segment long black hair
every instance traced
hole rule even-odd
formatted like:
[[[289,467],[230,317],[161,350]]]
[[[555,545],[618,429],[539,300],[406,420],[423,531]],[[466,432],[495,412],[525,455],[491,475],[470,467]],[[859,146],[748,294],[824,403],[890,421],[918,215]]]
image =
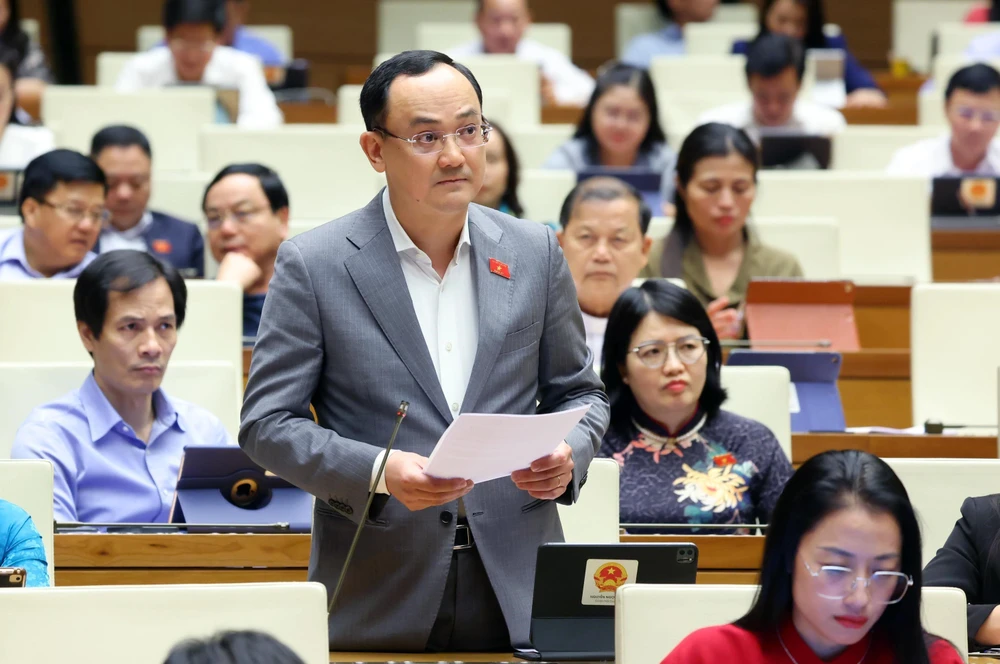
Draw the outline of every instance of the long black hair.
[[[615,62],[601,70],[597,78],[595,88],[574,134],[574,138],[583,138],[587,140],[589,154],[596,164],[599,148],[593,129],[593,111],[598,100],[612,88],[618,86],[625,86],[635,89],[647,107],[650,117],[650,123],[646,135],[638,148],[641,153],[649,152],[657,143],[665,143],[666,137],[659,121],[659,114],[654,85],[647,71],[630,65]]]
[[[30,36],[21,28],[21,23],[19,7],[19,0],[8,0],[9,8],[9,14],[7,22],[0,34],[0,44],[12,49],[18,54],[18,63],[24,60],[28,53],[30,46]]]
[[[735,152],[742,156],[753,168],[754,183],[756,182],[759,163],[758,149],[743,130],[721,123],[708,123],[695,128],[685,139],[679,152],[676,167],[676,174],[678,181],[678,193],[675,197],[675,218],[674,229],[680,236],[685,246],[694,236],[694,227],[683,196],[679,191],[686,189],[693,176],[698,163],[705,158],[714,157],[724,157]]]
[[[827,48],[827,40],[824,32],[825,16],[823,5],[823,0],[794,0],[806,10],[806,33],[802,43],[806,49],[821,48]],[[767,15],[773,6],[779,0],[765,0],[760,13],[760,34],[768,32],[766,25]]]
[[[508,174],[505,188],[500,200],[500,205],[506,205],[512,215],[519,218],[523,216],[524,210],[517,193],[520,179],[520,165],[517,155],[507,134],[497,123],[491,121],[492,133],[501,137],[504,145],[504,153],[508,168]]]
[[[913,583],[900,602],[887,606],[873,629],[890,636],[896,662],[903,664],[929,664],[927,641],[921,622],[921,587],[922,581],[921,536],[917,519],[904,486],[888,464],[872,454],[855,450],[825,452],[811,458],[796,471],[787,483],[774,508],[767,530],[759,581],[760,585],[753,607],[734,624],[754,633],[773,633],[787,618],[793,607],[793,570],[797,570],[796,558],[802,538],[833,512],[855,504],[872,511],[888,513],[895,519],[901,534],[900,572],[912,577]]]
[[[658,313],[697,328],[701,336],[709,340],[706,352],[708,356],[705,385],[699,398],[699,409],[710,418],[717,414],[727,396],[721,382],[722,351],[717,335],[710,319],[701,303],[691,292],[664,279],[648,279],[641,286],[629,288],[621,294],[610,312],[605,333],[601,374],[611,406],[610,429],[618,436],[626,439],[635,434],[635,428],[632,422],[639,408],[631,389],[623,380],[623,373],[632,335],[643,319],[650,313]]]
[[[994,22],[1000,21],[1000,0],[992,0],[991,5],[989,12],[988,21]]]

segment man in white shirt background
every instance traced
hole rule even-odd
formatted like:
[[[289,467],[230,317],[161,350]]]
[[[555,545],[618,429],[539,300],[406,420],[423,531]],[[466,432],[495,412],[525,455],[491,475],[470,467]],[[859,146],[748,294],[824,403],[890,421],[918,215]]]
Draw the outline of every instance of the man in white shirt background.
[[[718,122],[744,129],[753,140],[758,141],[762,129],[778,129],[813,135],[828,136],[838,133],[846,126],[846,121],[839,111],[799,97],[805,69],[805,55],[802,46],[796,41],[782,34],[768,33],[757,38],[749,47],[745,69],[748,86],[752,99],[712,109],[699,117],[699,124]]]
[[[569,58],[555,49],[523,37],[532,20],[527,0],[479,0],[476,22],[482,38],[478,41],[450,49],[449,54],[458,61],[467,56],[490,54],[512,54],[521,59],[536,62],[540,67],[543,103],[550,105],[579,106],[586,105],[594,89],[594,80],[589,74],[574,65]]]
[[[239,109],[236,124],[249,128],[270,128],[282,124],[283,116],[266,81],[261,62],[257,57],[219,44],[226,19],[225,6],[221,0],[164,0],[163,18],[167,44],[137,55],[128,62],[120,74],[115,86],[118,92],[131,92],[145,89],[188,84],[200,84],[226,90],[236,90],[239,94]]]
[[[614,177],[593,177],[577,185],[566,198],[560,212],[561,229],[557,235],[575,284],[586,332],[587,344],[593,353],[595,370],[600,371],[607,318],[619,295],[629,287],[647,263],[652,239],[645,236],[653,214],[634,187]]]
[[[948,82],[945,94],[945,108],[950,131],[939,137],[926,139],[896,151],[887,169],[888,174],[921,175],[929,178],[968,175],[1000,176],[1000,143],[995,138],[1000,122],[1000,72],[987,64],[973,64],[957,71]]]

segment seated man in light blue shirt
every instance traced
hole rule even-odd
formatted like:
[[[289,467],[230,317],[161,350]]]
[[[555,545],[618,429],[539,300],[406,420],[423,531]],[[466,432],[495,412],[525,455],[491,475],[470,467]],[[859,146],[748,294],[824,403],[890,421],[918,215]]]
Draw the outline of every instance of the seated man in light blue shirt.
[[[720,0],[654,0],[666,24],[659,31],[636,36],[629,42],[621,59],[624,63],[637,67],[648,69],[653,58],[659,56],[678,56],[686,54],[683,30],[686,24],[705,22],[711,19]]]
[[[287,60],[271,42],[247,30],[245,26],[250,10],[250,0],[226,0],[226,23],[219,42],[242,52],[251,54],[259,57],[265,67],[273,67],[287,64]]]
[[[105,175],[93,160],[75,151],[61,149],[48,152],[32,160],[25,169],[18,204],[23,227],[0,232],[0,281],[52,278],[76,278],[95,256],[92,251],[103,225],[110,216],[104,205],[107,189]]]
[[[4,500],[0,500],[0,567],[11,568],[23,568],[27,575],[25,586],[30,587],[45,587],[50,585],[46,555],[43,541],[30,516],[21,507]]]
[[[58,522],[165,522],[169,515],[183,449],[190,445],[224,445],[232,442],[220,420],[202,408],[167,396],[160,386],[185,316],[187,288],[176,270],[142,251],[118,250],[99,255],[81,274],[74,290],[75,313],[81,341],[94,360],[94,369],[80,388],[51,403],[35,408],[16,434],[11,458],[47,459],[54,465],[54,516]]]

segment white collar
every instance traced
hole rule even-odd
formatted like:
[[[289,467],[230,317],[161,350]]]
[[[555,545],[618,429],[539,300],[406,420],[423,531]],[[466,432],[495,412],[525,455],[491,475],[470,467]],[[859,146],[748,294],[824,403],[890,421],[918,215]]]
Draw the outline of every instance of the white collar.
[[[141,238],[142,234],[149,228],[153,221],[152,213],[148,210],[146,210],[136,225],[124,231],[119,230],[109,223],[101,231],[101,235],[113,235],[126,240],[135,240]]]
[[[603,335],[605,334],[608,322],[608,318],[595,317],[581,310],[585,327],[587,334],[598,334]]]
[[[382,200],[385,218],[397,253],[410,256],[426,256],[426,254],[415,245],[400,223],[391,205],[388,188],[383,189]],[[468,211],[466,216],[452,262],[458,264],[461,250],[465,246],[471,247],[468,218]]]

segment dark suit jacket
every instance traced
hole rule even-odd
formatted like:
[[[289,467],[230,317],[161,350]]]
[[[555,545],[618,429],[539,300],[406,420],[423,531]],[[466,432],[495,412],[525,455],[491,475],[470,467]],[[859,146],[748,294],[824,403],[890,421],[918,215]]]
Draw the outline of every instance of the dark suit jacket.
[[[923,574],[924,586],[953,587],[961,589],[965,592],[968,604],[967,614],[969,650],[977,649],[975,635],[992,611],[1000,602],[1000,514],[1000,495],[967,498],[961,507],[961,517],[944,545],[927,565]],[[994,646],[999,644],[978,644],[985,646]]]
[[[195,224],[155,211],[150,211],[153,218],[152,223],[143,235],[150,254],[176,268],[186,278],[204,276],[204,241],[200,231]],[[94,249],[94,253],[101,253],[100,240]]]

